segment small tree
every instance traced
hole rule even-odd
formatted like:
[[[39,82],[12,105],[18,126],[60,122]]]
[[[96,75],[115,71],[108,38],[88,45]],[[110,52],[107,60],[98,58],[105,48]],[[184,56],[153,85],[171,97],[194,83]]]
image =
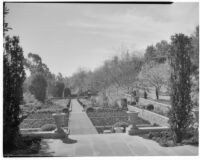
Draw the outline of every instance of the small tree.
[[[191,43],[189,38],[183,34],[175,34],[177,35],[171,37],[172,42],[171,43],[170,57],[171,73],[171,109],[169,113],[169,121],[173,134],[175,143],[180,143],[182,140],[186,129],[190,124],[192,119],[191,112],[192,109],[190,93],[191,93],[191,85],[190,81],[191,67],[190,55],[191,51]]]
[[[29,87],[29,91],[34,95],[36,99],[42,102],[44,102],[46,97],[47,81],[43,74],[39,73],[38,73],[34,75],[33,74],[33,78],[30,86]]]

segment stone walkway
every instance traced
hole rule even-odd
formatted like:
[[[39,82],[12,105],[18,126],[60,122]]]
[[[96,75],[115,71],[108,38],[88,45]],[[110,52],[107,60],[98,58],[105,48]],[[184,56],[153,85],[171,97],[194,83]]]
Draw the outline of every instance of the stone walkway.
[[[102,134],[80,135],[69,135],[70,139],[76,140],[76,142],[71,144],[64,143],[58,139],[43,139],[41,143],[41,148],[39,156],[62,156],[60,157],[73,156],[77,157],[80,156],[194,156],[198,155],[198,147],[186,145],[182,146],[172,147],[162,147],[154,141],[145,139],[141,137],[137,136],[130,136],[125,133],[120,133],[116,134]]]
[[[76,99],[72,99],[71,103],[72,107],[72,112],[70,113],[69,122],[70,135],[76,135],[80,134],[78,135],[89,134],[98,134],[98,133],[90,120],[85,112],[81,111],[83,110],[83,107],[78,103]]]

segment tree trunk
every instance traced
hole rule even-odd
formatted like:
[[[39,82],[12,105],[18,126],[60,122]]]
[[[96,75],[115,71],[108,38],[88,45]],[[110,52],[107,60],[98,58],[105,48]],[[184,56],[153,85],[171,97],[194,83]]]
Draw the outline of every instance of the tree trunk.
[[[174,133],[175,134],[174,137],[174,142],[177,143],[181,143],[182,142],[182,138],[183,138],[181,130],[178,128],[177,128]]]

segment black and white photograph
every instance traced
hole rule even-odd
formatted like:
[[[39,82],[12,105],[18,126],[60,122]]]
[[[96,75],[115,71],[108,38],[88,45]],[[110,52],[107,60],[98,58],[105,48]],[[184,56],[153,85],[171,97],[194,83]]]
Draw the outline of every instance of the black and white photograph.
[[[151,157],[181,156],[188,157],[192,160],[199,157],[199,1],[118,1],[8,1],[4,0],[2,4],[2,54],[2,108],[2,157],[89,157],[102,157],[108,159],[116,157],[120,158]]]

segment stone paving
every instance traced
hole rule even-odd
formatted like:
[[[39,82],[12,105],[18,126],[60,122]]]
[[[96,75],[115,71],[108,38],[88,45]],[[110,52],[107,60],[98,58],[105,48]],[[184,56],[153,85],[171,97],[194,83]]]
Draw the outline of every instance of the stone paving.
[[[64,143],[58,139],[43,139],[41,143],[42,144],[41,149],[39,155],[42,156],[76,156],[74,157],[83,156],[194,156],[198,155],[198,147],[191,146],[187,145],[174,147],[162,147],[154,141],[145,139],[141,137],[137,136],[130,136],[125,133],[120,133],[116,134],[102,134],[80,135],[69,135],[70,139],[76,140],[76,142],[71,144]]]
[[[76,101],[78,100],[72,99],[71,103],[72,105],[72,112],[70,113],[69,122],[70,135],[75,135],[80,134],[78,135],[89,134],[98,134],[97,130],[96,129],[93,125],[92,123],[85,112],[83,112],[83,107]]]
[[[156,142],[152,140],[145,139],[141,137],[137,136],[130,136],[126,133],[106,134],[98,134],[95,128],[92,124],[86,113],[82,111],[83,109],[81,105],[76,100],[72,100],[72,111],[70,117],[69,127],[71,132],[69,136],[69,140],[65,141],[58,139],[42,139],[41,144],[41,148],[39,154],[31,156],[50,156],[65,157],[72,156],[70,157],[91,156],[198,156],[198,147],[188,145],[172,147],[162,147]]]

